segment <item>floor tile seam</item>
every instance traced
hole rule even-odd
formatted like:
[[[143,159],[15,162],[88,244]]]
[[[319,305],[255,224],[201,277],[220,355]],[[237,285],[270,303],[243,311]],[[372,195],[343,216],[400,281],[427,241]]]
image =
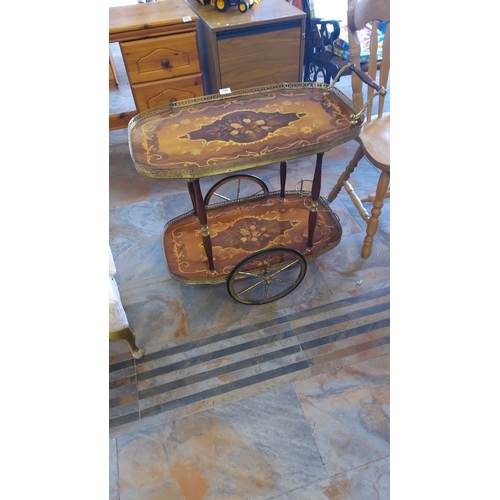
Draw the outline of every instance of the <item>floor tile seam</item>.
[[[288,318],[290,322],[303,316],[308,316],[337,309],[354,304],[359,302],[363,302],[386,295],[390,297],[390,286],[379,288],[365,293],[342,299],[326,304],[309,308],[299,311],[288,313]]]
[[[301,325],[297,327],[293,327],[293,322],[284,320],[278,324],[282,326],[290,326],[291,330],[295,331],[296,335],[302,335],[302,330],[306,330],[308,334],[313,326],[322,323],[320,327],[314,328],[314,330],[325,327],[333,326],[336,321],[353,319],[355,318],[349,318],[350,315],[355,316],[361,316],[363,311],[369,311],[376,308],[386,309],[390,307],[390,302],[382,303],[374,306],[361,308],[341,316],[334,316],[330,318],[309,323],[306,325]],[[168,350],[155,352],[152,360],[150,358],[149,363],[168,356]],[[215,346],[223,339],[213,342],[204,342],[203,345],[197,345],[196,348],[204,347],[211,344]],[[260,330],[255,330],[253,331],[248,331],[239,335],[251,335],[256,333]],[[136,364],[139,366],[143,365],[149,359],[143,360]],[[224,340],[237,338],[235,336],[231,336],[224,339]],[[181,352],[185,355],[189,350]],[[315,318],[312,314],[310,318]],[[238,346],[242,344],[234,344]],[[211,352],[218,352],[215,350]]]
[[[320,457],[326,477],[328,476],[328,471],[324,460],[320,450],[316,439],[315,438],[315,434],[316,430],[312,426],[310,421],[307,417],[305,412],[304,407],[297,392],[297,388],[295,383],[291,383],[294,395],[302,413],[303,418],[309,428],[311,437],[314,443],[318,457]],[[299,488],[305,487],[304,485]]]
[[[121,370],[113,371],[109,372],[109,380],[110,382],[116,380],[124,379],[130,376],[134,376],[136,372],[136,370],[135,365],[132,366]]]
[[[316,355],[312,358],[315,366],[319,366],[322,364],[328,363],[337,359],[347,358],[348,357],[368,350],[373,349],[386,345],[390,345],[390,335],[386,335],[375,339],[366,341],[356,345],[348,346],[337,351],[330,352]]]
[[[295,319],[312,316],[318,312],[332,312],[332,306],[336,306],[335,309],[365,301],[385,295],[389,296],[389,287],[385,288],[374,290],[365,294],[358,295],[332,303],[293,313],[288,313],[287,315],[257,323],[253,325],[248,325],[203,339],[175,346],[159,351],[154,352],[151,356],[146,355],[140,360],[135,360],[138,365],[163,357],[191,350],[194,348],[203,347],[211,343],[215,343],[228,338],[234,338],[241,335],[259,330],[280,325],[284,323],[289,323]]]
[[[116,389],[123,386],[127,385],[128,386],[137,384],[137,380],[136,379],[135,374],[132,376],[126,377],[122,379],[117,379],[110,382],[109,383],[109,390]]]
[[[224,393],[219,396],[215,395],[207,399],[203,400],[203,406],[198,405],[199,401],[195,401],[182,406],[155,413],[154,415],[141,417],[140,412],[127,416],[120,417],[110,424],[116,423],[116,420],[121,420],[114,426],[110,426],[110,432],[116,438],[143,430],[143,425],[149,428],[193,414],[236,401],[247,398],[252,396],[284,385],[302,380],[302,378],[298,378],[302,372],[312,369],[311,368],[286,374],[251,385],[243,388],[252,390],[253,394],[240,397],[241,391],[238,389]],[[329,367],[323,370],[317,370],[322,365],[314,366],[308,377],[309,378],[316,375],[334,370],[336,371],[344,367],[352,365],[360,362],[359,353],[355,356],[351,354],[346,358],[338,359],[335,368]],[[161,422],[157,422],[148,423],[149,419],[154,418],[159,416],[163,416]],[[226,399],[220,403],[216,403],[217,398],[222,396],[227,398],[227,396],[235,396],[234,398]],[[390,354],[386,351],[366,359],[381,357]],[[130,425],[139,424],[139,429],[129,430]],[[282,377],[291,377],[293,380],[288,379],[284,382]],[[264,390],[259,388],[264,385]]]
[[[243,327],[218,334],[202,339],[173,346],[163,350],[154,352],[150,355],[146,354],[144,357],[137,361],[137,365],[167,356],[186,352],[196,348],[203,347],[207,345],[238,337],[239,336],[282,325],[289,322],[285,315],[281,317],[276,319],[276,321],[272,320],[261,322],[254,325],[247,325]]]
[[[271,360],[264,364],[258,365],[258,371],[250,367],[229,373],[226,378],[221,379],[217,378],[212,378],[206,381],[192,384],[188,386],[161,393],[151,397],[138,400],[138,405],[139,411],[145,410],[162,405],[176,404],[176,402],[192,398],[199,402],[199,393],[210,394],[204,399],[209,399],[212,390],[215,396],[219,396],[232,391],[232,384],[242,384],[243,389],[249,385],[256,385],[250,384],[245,385],[245,381],[252,377],[262,377],[264,382],[271,379],[266,375],[274,370],[283,370],[287,374],[287,368],[294,364],[282,357],[275,360]],[[291,370],[292,373],[301,370]],[[280,374],[270,378],[276,378]]]
[[[343,358],[332,359],[328,361],[324,360],[312,367],[313,376],[315,376],[340,370],[367,360],[376,359],[390,354],[390,343],[386,343],[386,344],[370,347],[362,351],[359,351],[355,353],[347,353]]]
[[[196,383],[204,382],[212,378],[215,378],[258,366],[261,366],[268,362],[277,360],[300,352],[300,346],[296,344],[291,346],[275,350],[226,365],[221,366],[207,371],[203,371],[183,378],[179,378],[163,384],[154,386],[149,389],[142,390],[138,389],[138,400],[145,399],[154,395],[161,394],[169,391],[168,387],[179,383],[179,388],[184,388]]]
[[[123,306],[126,308],[134,304],[128,302],[126,293],[131,292],[135,290],[143,288],[146,284],[140,280],[134,279],[128,279],[124,282],[121,281],[119,276],[117,274],[117,283],[119,290],[123,297]],[[168,281],[172,281],[173,279],[168,273],[168,268],[163,275],[152,276],[147,279],[147,286],[155,285],[162,282]]]
[[[324,319],[320,319],[314,322],[298,326],[294,326],[294,330],[297,336],[303,335],[322,328],[332,327],[364,318],[368,318],[371,316],[390,310],[390,302],[387,302],[378,304],[346,313],[339,316],[334,316]]]
[[[291,319],[290,322],[293,327],[297,328],[327,319],[341,317],[348,314],[355,314],[368,308],[383,304],[390,303],[390,297],[388,296],[377,297],[361,302],[356,303],[334,310],[329,310],[329,309],[296,319]]]
[[[171,373],[186,367],[204,363],[211,360],[223,357],[246,350],[280,341],[289,338],[293,338],[294,334],[293,330],[285,330],[285,331],[277,333],[241,344],[237,344],[191,358],[187,358],[183,361],[181,361],[143,372],[137,373],[137,381],[143,381],[152,377],[167,373]]]
[[[302,342],[300,340],[293,330],[287,332],[287,338],[291,339],[296,338],[301,350],[305,352],[310,349],[314,349],[325,345],[332,344],[340,340],[369,332],[378,328],[389,326],[391,318],[387,317],[375,322],[366,323],[350,328],[339,330],[338,332],[332,333]],[[217,357],[206,356],[205,358],[198,357],[198,363],[193,363],[191,359],[186,359],[182,364],[166,365],[157,369],[142,373],[135,384],[153,379],[160,376],[168,374],[172,375],[180,369],[185,369],[192,368],[196,366],[202,367],[204,363],[215,360],[225,355],[221,355]],[[271,342],[261,343],[258,345],[252,345],[249,349],[266,345],[270,346],[276,341],[281,341],[286,338],[284,337]],[[241,350],[232,349],[232,354],[238,354]],[[117,385],[119,380],[112,382]],[[133,382],[131,382],[122,385],[127,385]],[[110,388],[116,388],[111,386],[110,382]],[[225,351],[226,355],[229,351]],[[171,369],[173,365],[175,369]]]
[[[200,401],[201,395],[212,391],[216,394],[208,397],[214,397],[218,395],[236,389],[230,389],[226,388],[236,385],[239,382],[252,380],[256,377],[260,377],[264,380],[268,380],[274,378],[269,374],[276,373],[285,367],[279,367],[279,368],[267,371],[228,383],[222,383],[214,388],[215,390],[210,389],[205,391],[201,391],[197,393],[186,395],[176,400],[174,399],[167,403],[163,403],[147,408],[154,408],[158,406],[167,406],[170,402],[173,406],[176,401],[182,401],[194,396],[196,401]],[[308,367],[313,366],[317,367],[321,365],[314,362],[318,355],[313,357],[297,361],[284,366],[292,367],[292,368],[301,366],[304,368],[299,368],[290,371],[299,371]],[[351,346],[343,349],[341,351],[345,352],[345,356],[340,356],[336,352],[336,358],[323,362],[326,363],[335,360],[339,360],[343,358],[357,354],[361,351],[352,352],[355,346]],[[364,342],[365,345],[373,345],[369,348],[375,348],[379,346],[374,344],[373,340],[368,342]],[[243,383],[242,386],[245,387],[252,384],[250,383]],[[139,412],[144,411],[147,409],[140,409]]]
[[[203,365],[199,365],[196,373],[189,373],[185,376],[181,373],[174,373],[175,378],[163,382],[162,376],[148,380],[148,386],[141,390],[141,383],[138,383],[138,389],[139,400],[144,400],[150,397],[157,396],[167,391],[184,390],[194,384],[207,383],[213,378],[233,375],[240,372],[240,377],[245,375],[244,370],[264,369],[268,362],[276,362],[287,357],[292,356],[298,361],[328,354],[334,350],[338,350],[359,345],[367,339],[372,342],[381,336],[387,335],[387,329],[382,328],[361,333],[349,337],[345,337],[327,344],[320,345],[312,348],[305,352],[301,349],[299,344],[292,344],[265,352],[258,353],[256,356],[252,356],[210,369]],[[379,332],[375,339],[371,338],[371,334]],[[336,346],[339,342],[341,346]]]
[[[127,404],[127,405],[112,407],[114,408],[109,408],[109,420],[113,419],[114,418],[133,413],[140,410],[139,405],[137,400],[136,402]]]
[[[327,335],[305,342],[301,342],[301,348],[305,351],[311,348],[320,346],[321,345],[329,344],[338,340],[368,332],[380,328],[390,326],[390,317],[372,323],[368,323]]]
[[[135,366],[134,361],[134,360],[131,356],[131,358],[121,361],[118,362],[110,365],[109,370],[110,368],[110,373],[112,372],[119,371],[123,369],[126,369]]]
[[[345,332],[349,332],[354,329],[359,328],[363,328],[364,326],[376,324],[378,322],[384,320],[390,320],[390,315],[389,311],[382,311],[377,313],[343,322],[335,325],[327,325],[317,329],[312,329],[309,331],[297,335],[302,348],[309,343],[320,343],[327,341],[326,337]],[[332,341],[335,342],[343,337],[338,338]]]
[[[150,429],[181,418],[216,408],[225,405],[244,400],[267,391],[275,389],[292,383],[305,377],[312,376],[312,372],[309,368],[304,371],[292,373],[251,386],[246,387],[243,391],[237,390],[204,400],[201,405],[198,403],[191,403],[185,406],[159,413],[154,416],[135,420],[129,423],[119,424],[109,429],[110,438],[114,438],[118,439],[124,436],[141,432],[145,429]]]
[[[378,323],[372,319],[380,312],[369,316],[353,319],[344,322],[346,326],[341,328],[336,332],[300,342],[300,331],[290,330],[278,333],[268,337],[263,337],[246,343],[234,345],[217,351],[213,351],[208,353],[151,369],[137,374],[137,382],[143,382],[167,374],[172,374],[183,369],[189,369],[225,357],[238,354],[245,350],[249,350],[279,342],[295,337],[300,344],[302,350],[308,349],[308,346],[316,347],[343,338],[342,332],[346,332],[346,336],[357,334],[357,329],[369,329],[371,325]],[[335,322],[327,322],[322,324],[322,328],[331,328],[335,326]],[[363,324],[356,324],[356,326],[349,328],[355,320],[363,320]],[[320,330],[320,328],[314,329],[309,324],[307,333],[309,333]],[[387,321],[389,318],[385,318],[377,321]],[[382,307],[381,313],[385,312]]]
[[[289,348],[293,346],[298,346],[298,340],[293,334],[283,339],[255,346],[245,350],[236,351],[221,357],[215,357],[199,363],[193,364],[186,363],[186,365],[178,367],[176,370],[166,370],[164,374],[160,372],[152,373],[152,377],[145,378],[138,381],[138,388],[154,384],[160,384],[164,382],[182,378],[200,373],[236,363],[258,358],[269,355],[270,353]],[[296,347],[299,351],[301,347]],[[157,368],[162,368],[162,365]]]
[[[137,388],[137,384],[127,384],[129,385],[124,385],[116,388],[110,389],[109,390],[109,398],[110,402],[113,399],[128,395],[129,394],[136,392]]]
[[[290,325],[285,324],[286,327],[280,330],[273,330],[268,333],[258,330],[246,333],[238,337],[226,339],[222,341],[193,349],[189,351],[184,352],[165,357],[160,357],[137,366],[137,374],[145,373],[155,368],[169,365],[195,358],[212,353],[216,353],[223,349],[242,345],[244,346],[251,342],[271,337],[273,335],[279,335],[291,331]],[[276,340],[276,342],[282,342],[288,340],[289,334],[287,334],[284,340]],[[269,342],[266,342],[261,345],[264,346]],[[239,351],[243,353],[246,349]]]
[[[198,402],[230,392],[239,390],[249,386],[282,376],[288,375],[290,373],[302,371],[310,367],[309,361],[302,361],[260,374],[250,376],[245,379],[218,386],[213,390],[203,391],[169,402],[171,404],[164,404],[158,405],[160,413],[167,410],[161,408],[171,409],[168,406],[176,407],[183,406],[183,402],[190,399],[194,402]],[[141,418],[145,418],[150,414],[154,414],[159,412],[151,412],[157,406],[146,409],[150,412],[144,410],[140,410]]]
[[[125,396],[135,396],[135,402],[137,402],[139,398],[138,397],[138,392],[136,387],[135,390],[117,397],[110,398],[109,401],[109,408],[112,408],[122,406],[126,406],[124,405],[120,405],[120,400],[122,400],[124,395]],[[128,404],[130,403],[125,403]]]
[[[331,475],[327,473],[326,477],[310,483],[306,483],[305,485],[297,487],[292,490],[281,493],[276,496],[270,498],[269,500],[271,500],[282,497],[284,495],[288,495],[293,494],[307,488],[315,486],[322,482],[340,478],[343,476],[356,471],[360,469],[364,468],[369,465],[374,464],[391,457],[388,455],[383,457],[382,457],[366,463],[362,465],[356,466],[350,469]],[[321,452],[319,455],[322,458]]]
[[[367,342],[374,342],[383,337],[390,337],[390,333],[388,327],[383,327],[364,333],[354,336],[342,338],[331,343],[320,345],[303,352],[310,358],[319,358],[328,356],[348,348],[353,349],[359,349],[360,346]],[[300,353],[296,358],[302,359]]]

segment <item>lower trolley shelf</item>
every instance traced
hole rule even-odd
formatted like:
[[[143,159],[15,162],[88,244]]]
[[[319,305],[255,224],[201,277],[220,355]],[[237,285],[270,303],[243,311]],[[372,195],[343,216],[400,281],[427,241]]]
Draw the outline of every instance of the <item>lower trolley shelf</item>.
[[[321,196],[318,201],[317,221],[314,233],[312,250],[307,251],[308,223],[311,208],[306,194],[295,191],[287,192],[283,202],[278,191],[230,202],[221,203],[207,207],[207,217],[216,273],[210,274],[202,239],[202,231],[198,219],[192,211],[175,218],[167,223],[164,230],[163,241],[164,254],[170,274],[177,281],[192,284],[215,284],[225,282],[231,273],[243,260],[247,259],[245,266],[246,272],[252,272],[248,257],[268,249],[287,249],[301,254],[305,260],[310,260],[334,248],[341,242],[342,230],[338,217],[330,208],[327,201]],[[267,263],[275,267],[282,265],[277,261],[291,258],[280,256],[278,252],[274,252],[272,258],[262,253],[260,259],[277,260]]]

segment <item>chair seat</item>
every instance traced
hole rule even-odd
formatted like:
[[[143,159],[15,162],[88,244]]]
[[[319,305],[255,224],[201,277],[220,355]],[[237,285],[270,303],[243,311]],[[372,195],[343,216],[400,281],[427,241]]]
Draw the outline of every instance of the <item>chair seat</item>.
[[[381,118],[373,117],[371,121],[365,124],[363,130],[358,138],[358,142],[362,145],[364,151],[369,160],[373,162],[378,168],[388,172],[390,171],[390,113],[386,112]]]

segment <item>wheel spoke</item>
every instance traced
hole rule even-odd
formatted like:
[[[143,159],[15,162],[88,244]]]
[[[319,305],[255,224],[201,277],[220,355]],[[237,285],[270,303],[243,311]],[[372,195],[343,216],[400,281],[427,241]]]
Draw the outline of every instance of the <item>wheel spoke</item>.
[[[294,265],[298,263],[300,261],[296,260],[291,262],[290,263],[282,268],[278,269],[275,273],[270,276],[273,277],[277,274],[283,271],[284,271]]]
[[[252,272],[238,271],[238,275],[248,276],[252,277],[256,277],[264,271],[260,270],[256,270],[255,272]]]
[[[294,281],[290,281],[286,280],[278,279],[271,277],[272,281],[279,283],[290,284],[294,284]]]
[[[265,283],[265,280],[260,280],[260,281],[243,290],[239,292],[238,293],[239,297],[240,296],[255,288],[262,283]]]
[[[226,201],[230,201],[230,198],[224,196],[219,194],[220,193],[214,192],[213,195],[218,197]]]

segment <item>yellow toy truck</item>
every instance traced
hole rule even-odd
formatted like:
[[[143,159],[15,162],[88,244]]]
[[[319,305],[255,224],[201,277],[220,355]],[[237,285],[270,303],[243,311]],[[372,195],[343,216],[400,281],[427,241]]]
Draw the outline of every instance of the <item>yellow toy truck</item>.
[[[203,5],[214,5],[216,9],[220,12],[226,11],[229,7],[236,6],[241,13],[244,13],[256,3],[259,1],[257,0],[198,0],[199,3]]]

